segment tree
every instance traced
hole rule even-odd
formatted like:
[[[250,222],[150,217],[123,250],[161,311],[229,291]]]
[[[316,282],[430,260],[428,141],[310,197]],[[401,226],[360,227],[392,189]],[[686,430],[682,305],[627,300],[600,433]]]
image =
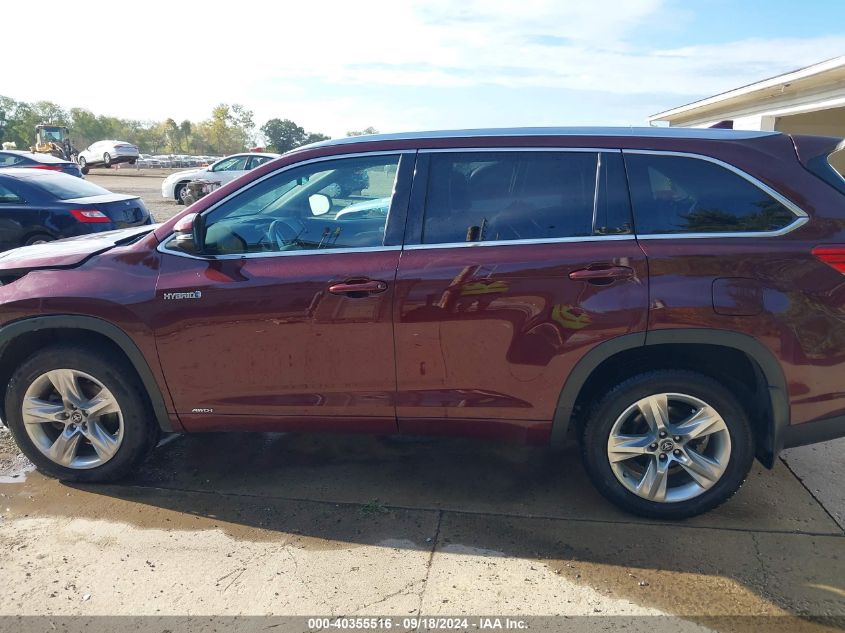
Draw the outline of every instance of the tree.
[[[143,121],[96,114],[88,109],[76,107],[66,110],[51,101],[28,103],[0,95],[0,109],[7,115],[3,141],[14,141],[19,148],[28,148],[34,143],[36,126],[41,123],[69,126],[73,146],[82,149],[99,140],[115,139],[134,143],[143,153],[188,152],[223,155],[242,151],[256,144],[256,126],[253,112],[240,104],[219,104],[213,109],[209,118],[198,122],[187,120],[178,123],[172,118],[159,121]],[[329,139],[327,135],[315,132],[307,132],[291,120],[271,119],[260,130],[275,151],[287,151],[306,144]]]
[[[70,124],[71,134],[75,145],[81,148],[85,148],[92,143],[103,138],[101,123],[96,115],[84,108],[72,108],[70,111]]]
[[[254,113],[238,103],[231,106],[231,112],[230,116],[232,128],[232,133],[233,139],[241,145],[241,149],[254,145],[255,137],[255,124],[253,119]]]
[[[180,132],[180,128],[173,118],[169,118],[165,120],[166,134],[170,145],[171,151],[177,152],[181,152]]]
[[[267,138],[271,150],[281,153],[287,152],[304,145],[311,143],[330,139],[327,135],[313,132],[309,133],[290,119],[283,119],[273,118],[263,125],[260,132]]]
[[[183,120],[179,126],[180,134],[181,138],[184,143],[185,149],[189,151],[192,146],[191,142],[192,128],[192,123],[188,120]]]
[[[371,126],[359,131],[354,130],[346,132],[346,136],[349,137],[368,135],[378,134],[380,132],[375,128]]]
[[[289,151],[303,144],[305,137],[305,129],[295,124],[292,120],[275,118],[269,120],[262,126],[261,131],[268,140],[271,149],[277,152],[282,153]]]
[[[222,102],[213,109],[211,118],[200,123],[203,133],[207,135],[210,146],[218,153],[228,154],[245,150],[253,139],[255,125],[253,119],[253,112],[238,104],[229,105]]]
[[[308,133],[305,138],[303,145],[305,145],[326,140],[330,140],[332,138],[330,136],[320,133]]]

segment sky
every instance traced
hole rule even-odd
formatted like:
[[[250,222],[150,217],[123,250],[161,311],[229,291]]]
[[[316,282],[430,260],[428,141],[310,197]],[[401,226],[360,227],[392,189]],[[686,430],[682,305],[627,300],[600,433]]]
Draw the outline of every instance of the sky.
[[[556,0],[378,0],[293,2],[192,0],[54,1],[3,3],[3,51],[20,51],[22,57],[0,63],[0,95],[27,101],[49,99],[65,107],[80,106],[101,114],[145,120],[207,118],[216,103],[240,103],[253,110],[258,127],[272,117],[290,118],[310,131],[342,136],[349,130],[373,126],[382,132],[478,127],[568,125],[645,125],[650,114],[845,53],[845,1],[841,0]]]

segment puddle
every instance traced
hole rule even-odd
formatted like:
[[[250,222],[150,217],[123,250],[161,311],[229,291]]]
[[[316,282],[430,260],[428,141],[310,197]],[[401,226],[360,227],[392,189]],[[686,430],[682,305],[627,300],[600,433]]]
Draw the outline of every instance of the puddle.
[[[25,457],[21,454],[14,442],[10,433],[6,427],[0,426],[0,484],[19,484],[25,482],[27,478],[27,474],[33,472],[35,469],[34,465]]]

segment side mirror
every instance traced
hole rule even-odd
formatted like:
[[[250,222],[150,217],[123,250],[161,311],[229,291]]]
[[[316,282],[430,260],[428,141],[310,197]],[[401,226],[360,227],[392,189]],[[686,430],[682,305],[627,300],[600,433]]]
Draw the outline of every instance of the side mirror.
[[[308,199],[311,212],[314,216],[318,216],[326,214],[331,210],[332,202],[330,197],[324,194],[316,193],[318,194],[312,194]]]
[[[193,254],[201,254],[204,249],[205,228],[203,215],[195,213],[190,213],[181,218],[174,226],[174,231],[173,246],[181,251]]]

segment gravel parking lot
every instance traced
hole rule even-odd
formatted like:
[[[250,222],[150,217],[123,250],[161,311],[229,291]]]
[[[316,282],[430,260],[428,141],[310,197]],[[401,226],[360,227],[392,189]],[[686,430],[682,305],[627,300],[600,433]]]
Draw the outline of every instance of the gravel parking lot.
[[[576,448],[554,450],[456,440],[408,441],[374,437],[214,434],[168,438],[138,474],[120,485],[92,486],[62,484],[33,472],[3,429],[0,435],[0,573],[5,580],[0,615],[433,615],[441,614],[588,615],[597,630],[654,630],[663,615],[682,616],[667,630],[828,631],[845,623],[845,440],[790,451],[771,472],[757,466],[736,498],[715,512],[681,523],[652,522],[623,514],[598,496],[582,471]],[[161,176],[93,173],[89,179],[111,190],[141,195],[158,222],[183,208],[160,197]]]
[[[137,170],[127,167],[121,169],[92,169],[86,179],[111,191],[140,196],[157,222],[166,220],[184,208],[173,201],[165,200],[161,195],[161,183],[165,176],[177,170]]]

